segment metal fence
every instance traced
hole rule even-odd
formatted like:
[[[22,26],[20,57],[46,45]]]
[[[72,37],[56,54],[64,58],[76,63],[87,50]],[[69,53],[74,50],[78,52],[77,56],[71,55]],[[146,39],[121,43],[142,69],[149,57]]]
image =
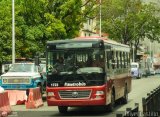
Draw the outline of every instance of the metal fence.
[[[159,115],[160,115],[159,111],[160,113],[160,86],[158,86],[158,87],[149,93],[147,94],[147,98],[142,98],[142,102],[143,110],[144,117],[154,116],[155,117]]]
[[[135,107],[133,109],[131,108],[126,108],[126,110],[125,114],[116,114],[116,117],[139,117],[139,104],[137,103],[135,103]]]

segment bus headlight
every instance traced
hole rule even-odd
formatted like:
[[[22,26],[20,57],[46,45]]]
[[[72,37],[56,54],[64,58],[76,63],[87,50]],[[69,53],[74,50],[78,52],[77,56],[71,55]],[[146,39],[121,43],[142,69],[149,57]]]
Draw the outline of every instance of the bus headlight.
[[[104,98],[104,91],[97,91],[96,90],[95,99],[100,99]]]
[[[96,95],[104,95],[104,91],[96,91]]]
[[[47,96],[55,96],[54,93],[55,92],[49,92],[48,91]]]

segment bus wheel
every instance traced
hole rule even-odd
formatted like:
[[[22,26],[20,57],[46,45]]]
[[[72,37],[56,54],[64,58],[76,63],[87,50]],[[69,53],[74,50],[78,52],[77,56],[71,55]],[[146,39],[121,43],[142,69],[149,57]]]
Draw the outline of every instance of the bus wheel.
[[[114,93],[112,93],[111,98],[111,102],[108,106],[109,111],[111,111],[111,113],[114,109],[115,105],[115,97]]]
[[[60,113],[67,113],[68,107],[66,106],[58,106],[58,109]]]
[[[127,86],[126,84],[124,92],[124,96],[122,98],[122,104],[127,104],[128,100],[128,95]]]

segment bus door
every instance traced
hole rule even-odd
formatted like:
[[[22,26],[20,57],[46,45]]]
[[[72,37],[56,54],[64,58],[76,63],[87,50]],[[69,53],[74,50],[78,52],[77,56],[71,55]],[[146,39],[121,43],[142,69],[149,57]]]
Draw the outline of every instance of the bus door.
[[[111,101],[111,97],[112,85],[112,80],[111,79],[113,76],[112,69],[113,71],[112,66],[112,54],[113,54],[111,50],[112,49],[106,49],[105,52],[105,56],[106,60],[105,61],[105,65],[106,79],[107,86],[106,89],[106,101],[108,105]]]

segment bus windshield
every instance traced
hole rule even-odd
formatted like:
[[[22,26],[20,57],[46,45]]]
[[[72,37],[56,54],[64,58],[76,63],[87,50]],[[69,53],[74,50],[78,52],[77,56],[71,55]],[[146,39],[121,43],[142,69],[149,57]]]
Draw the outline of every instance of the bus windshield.
[[[58,75],[67,74],[82,74],[99,73],[103,73],[104,69],[104,51],[100,49],[86,49],[88,50],[76,49],[78,50],[74,49],[76,50],[63,50],[49,51],[48,54],[48,61],[47,70],[48,72],[52,72],[54,74],[60,74]]]

